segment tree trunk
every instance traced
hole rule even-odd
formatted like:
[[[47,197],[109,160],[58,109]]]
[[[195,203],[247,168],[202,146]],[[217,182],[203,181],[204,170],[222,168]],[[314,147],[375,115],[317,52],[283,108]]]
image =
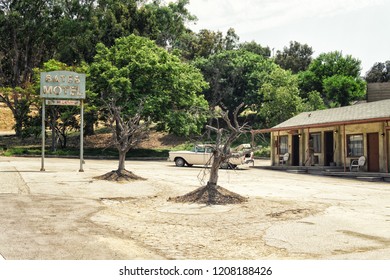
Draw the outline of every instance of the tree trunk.
[[[118,172],[121,172],[125,170],[125,166],[126,152],[124,152],[120,150],[118,150],[119,152],[119,159]]]
[[[86,112],[84,115],[85,122],[84,129],[84,135],[89,136],[89,135],[93,135],[95,134],[94,125],[97,120],[96,113],[93,111],[89,112]]]
[[[51,149],[52,151],[56,151],[57,150],[56,135],[55,125],[52,122],[51,125],[51,131],[52,129],[51,136],[51,142],[52,140]]]
[[[65,132],[63,135],[62,133],[63,141],[63,145],[62,143],[61,148],[65,149],[67,146],[67,136]]]
[[[219,176],[218,177],[219,167],[219,162],[214,160],[211,167],[210,173],[210,177],[208,183],[213,185],[215,186],[217,185]]]
[[[22,122],[19,117],[15,117],[15,133],[16,137],[20,138],[22,135],[22,130],[23,126]]]
[[[213,160],[210,171],[210,175],[209,180],[207,184],[209,188],[217,189],[217,186],[219,175],[219,170],[221,162],[220,160],[220,156],[219,156],[217,151],[214,151],[213,156]]]
[[[19,109],[17,104],[18,102],[18,101],[14,99],[15,104],[12,111],[14,117],[15,123],[15,133],[18,138],[22,137],[23,123],[24,118],[22,110],[20,108]]]
[[[84,131],[84,135],[88,136],[93,135],[95,134],[94,127],[94,123],[92,122],[86,122],[85,124]]]

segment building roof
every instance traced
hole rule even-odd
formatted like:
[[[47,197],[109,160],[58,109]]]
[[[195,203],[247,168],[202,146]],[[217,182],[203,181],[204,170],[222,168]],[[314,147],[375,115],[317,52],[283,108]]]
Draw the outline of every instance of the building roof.
[[[258,132],[267,132],[290,129],[317,127],[322,127],[346,124],[353,124],[390,120],[390,99],[373,102],[363,103],[342,107],[328,109],[301,113],[269,129],[265,129]]]

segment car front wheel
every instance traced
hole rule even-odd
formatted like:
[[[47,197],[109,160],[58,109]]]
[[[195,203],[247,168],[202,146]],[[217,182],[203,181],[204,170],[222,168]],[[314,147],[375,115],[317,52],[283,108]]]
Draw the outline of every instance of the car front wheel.
[[[185,162],[183,158],[176,158],[175,161],[176,166],[179,167],[183,167],[185,164]]]

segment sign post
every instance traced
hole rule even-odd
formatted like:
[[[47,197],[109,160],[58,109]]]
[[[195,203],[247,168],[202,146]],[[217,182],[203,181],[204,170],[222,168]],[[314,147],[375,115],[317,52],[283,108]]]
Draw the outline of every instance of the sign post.
[[[84,172],[83,167],[84,160],[83,155],[83,137],[84,119],[84,103],[82,99],[81,102],[81,107],[80,124],[80,167],[79,172]]]
[[[40,171],[45,171],[44,165],[45,149],[45,101],[46,100],[42,99],[42,148],[41,153],[42,151],[41,160],[41,167]]]
[[[86,95],[85,92],[85,74],[68,71],[54,71],[50,72],[41,72],[40,79],[41,77],[40,88],[40,96],[42,99],[42,148],[41,171],[45,171],[44,163],[45,151],[45,105],[65,105],[69,106],[80,105],[80,158],[80,167],[79,172],[84,172],[83,167],[84,160],[83,157],[83,142],[84,116],[84,100]]]

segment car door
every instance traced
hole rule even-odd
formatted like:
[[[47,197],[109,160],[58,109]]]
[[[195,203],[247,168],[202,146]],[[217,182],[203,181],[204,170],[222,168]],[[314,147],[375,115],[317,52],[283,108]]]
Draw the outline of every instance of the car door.
[[[191,153],[191,163],[189,164],[200,165],[204,165],[205,147],[201,146],[195,146],[194,151],[195,152]]]
[[[213,151],[213,147],[209,146],[211,147],[206,147],[205,150],[203,162],[203,165],[211,165],[212,163],[212,157]]]

